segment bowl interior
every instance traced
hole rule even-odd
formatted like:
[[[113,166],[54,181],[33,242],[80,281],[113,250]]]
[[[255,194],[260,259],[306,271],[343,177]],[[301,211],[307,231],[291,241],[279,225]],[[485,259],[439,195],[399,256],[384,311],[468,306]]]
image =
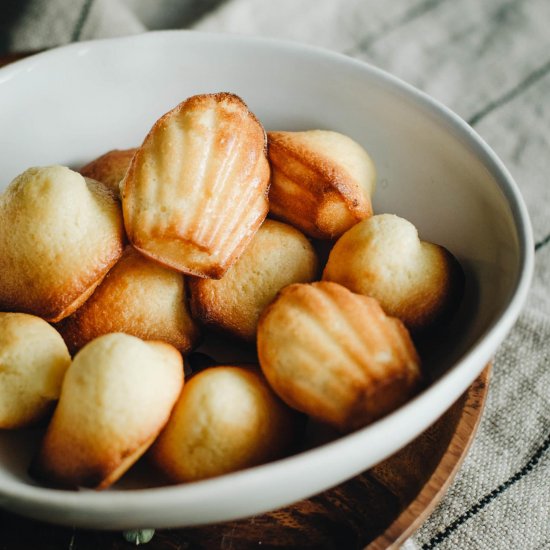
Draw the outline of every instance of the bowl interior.
[[[347,134],[365,147],[375,161],[379,177],[374,198],[375,213],[392,212],[414,222],[422,238],[444,245],[460,260],[467,277],[466,295],[459,313],[428,363],[435,380],[457,368],[456,362],[472,352],[509,306],[524,272],[524,237],[513,188],[493,156],[465,124],[420,93],[377,70],[344,57],[294,45],[268,41],[179,32],[154,34],[119,40],[79,44],[29,59],[0,72],[0,114],[4,130],[0,138],[0,190],[27,167],[57,163],[78,167],[110,149],[138,146],[156,119],[185,98],[196,93],[230,91],[240,95],[268,130],[330,129]],[[0,485],[8,480],[28,484],[23,459],[14,460],[14,444],[25,458],[33,445],[19,435],[0,434]],[[386,446],[360,459],[365,468],[413,438],[438,410],[420,415],[423,423],[408,420],[406,437],[389,438]],[[341,472],[308,487],[320,490],[330,482],[356,473],[359,462],[348,465],[342,460]],[[442,389],[443,401],[450,405],[455,394]],[[475,371],[469,369],[469,379],[461,382],[465,388]],[[368,439],[370,427],[360,434]]]

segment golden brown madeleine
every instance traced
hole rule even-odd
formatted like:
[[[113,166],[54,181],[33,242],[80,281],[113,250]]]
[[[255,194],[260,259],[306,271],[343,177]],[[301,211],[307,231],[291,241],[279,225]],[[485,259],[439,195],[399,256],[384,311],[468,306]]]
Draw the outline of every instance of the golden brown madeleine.
[[[113,193],[118,198],[120,198],[120,184],[137,149],[132,148],[124,150],[112,150],[93,160],[79,170],[79,173],[84,176],[100,182],[106,185]]]
[[[0,428],[20,428],[33,424],[50,412],[53,404],[59,396],[64,375],[71,362],[70,356],[66,346],[58,332],[41,318],[21,313],[0,313]]]
[[[227,93],[192,96],[158,120],[135,155],[121,186],[125,225],[132,244],[146,255],[168,266],[188,274],[219,279],[243,251],[266,216],[268,208],[269,167],[266,155],[266,139],[264,129],[239,97]]]
[[[258,324],[258,353],[263,372],[276,393],[289,405],[313,417],[346,431],[361,427],[390,412],[409,399],[414,392],[420,379],[419,359],[406,329],[399,320],[387,316],[374,299],[355,294],[335,283],[320,282],[311,284],[297,284],[286,287],[264,311]]]
[[[108,274],[86,303],[57,326],[72,352],[76,351],[98,336],[114,332],[122,332],[147,340],[160,340],[172,345],[183,353],[188,352],[195,344],[199,336],[198,324],[190,317],[186,296],[184,277],[181,273],[168,269],[145,257],[129,246],[121,258]]]
[[[376,175],[374,164],[365,150],[349,137],[336,132],[319,130],[300,132],[268,132],[269,157],[272,173],[269,197],[271,214],[296,227],[311,237],[326,239],[338,237],[357,222],[372,215],[371,197],[374,191]]]
[[[316,253],[308,239],[300,232],[287,224],[267,219],[260,228],[243,254],[221,280],[189,278],[192,314],[207,325],[221,329],[247,340],[255,340],[257,323],[262,310],[273,300],[280,289],[292,283],[313,281],[317,277],[318,263]]]
[[[388,315],[400,318],[411,331],[419,331],[432,327],[455,310],[462,296],[464,281],[463,273],[459,264],[449,251],[438,245],[420,240],[416,228],[408,221],[395,215],[381,214],[359,223],[343,235],[332,248],[322,279],[336,282],[355,292],[376,298]]]
[[[122,253],[124,246],[124,231],[120,205],[109,191],[101,184],[92,180],[87,180],[79,174],[61,165],[29,169],[15,179],[0,197],[0,310],[32,313],[54,323],[69,315],[87,299]]]
[[[168,424],[158,438],[151,450],[151,456],[156,465],[175,482],[193,481],[212,477],[254,466],[280,457],[286,453],[296,437],[299,415],[286,406],[273,392],[258,370],[234,366],[220,366],[207,369],[192,377],[183,390]]]
[[[38,453],[30,469],[31,475],[47,484],[72,488],[81,486],[102,490],[115,482],[148,448],[166,423],[183,386],[183,368],[181,355],[172,347],[162,342],[146,342],[126,334],[109,334],[101,337],[88,344],[75,357],[65,376],[59,402]]]

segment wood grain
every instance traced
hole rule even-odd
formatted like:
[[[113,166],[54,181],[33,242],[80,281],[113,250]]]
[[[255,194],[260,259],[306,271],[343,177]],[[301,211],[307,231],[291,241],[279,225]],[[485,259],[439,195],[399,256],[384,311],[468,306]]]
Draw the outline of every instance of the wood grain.
[[[489,364],[470,388],[449,410],[441,419],[410,445],[372,470],[376,476],[378,472],[387,470],[391,473],[407,471],[405,475],[398,473],[398,477],[405,485],[400,493],[405,494],[416,486],[419,490],[410,502],[390,525],[368,546],[368,550],[396,550],[427,518],[444,495],[459,469],[469,450],[480,422],[487,395],[491,369]],[[427,460],[435,464],[429,477],[422,479],[428,473],[429,467],[424,470],[422,464]],[[438,450],[443,452],[436,459],[431,453]],[[446,446],[441,444],[439,437],[448,442]]]

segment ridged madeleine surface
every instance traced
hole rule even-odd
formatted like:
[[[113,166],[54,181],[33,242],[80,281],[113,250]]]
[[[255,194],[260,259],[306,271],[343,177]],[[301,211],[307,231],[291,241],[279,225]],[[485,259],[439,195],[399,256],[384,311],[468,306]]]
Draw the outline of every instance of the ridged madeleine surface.
[[[317,277],[318,263],[316,253],[308,239],[296,229],[286,224],[267,219],[260,228],[243,254],[220,280],[196,278],[190,278],[189,283],[191,298],[191,308],[194,315],[207,325],[226,331],[247,340],[255,340],[258,320],[262,311],[275,297],[278,291],[289,284],[301,282],[311,282]]]
[[[245,248],[264,219],[268,211],[267,194],[269,183],[269,167],[266,155],[266,139],[264,129],[239,97],[227,93],[192,96],[158,120],[135,155],[121,186],[125,224],[130,240],[137,249],[159,262],[182,272],[203,277],[220,278]]]
[[[65,376],[58,405],[30,471],[32,476],[48,484],[70,488],[83,487],[103,489],[115,482],[149,447],[166,423],[183,386],[183,369],[181,356],[173,347],[161,342],[144,342],[137,338],[122,334],[110,334],[94,340],[76,355]]]
[[[96,180],[106,185],[118,199],[120,196],[120,184],[129,166],[137,148],[123,150],[112,150],[95,159],[80,169],[79,173],[86,177]]]
[[[32,313],[54,323],[69,315],[87,299],[122,253],[124,246],[124,230],[120,205],[109,191],[101,184],[62,166],[50,166],[29,169],[15,179],[0,197],[0,310]]]
[[[98,336],[114,332],[121,332],[135,336],[145,340],[160,340],[172,345],[183,353],[188,352],[196,342],[199,335],[197,323],[190,317],[186,296],[184,278],[182,274],[164,267],[145,257],[129,246],[121,258],[108,274],[86,303],[70,316],[62,321],[57,327],[73,353]]]
[[[269,153],[272,175],[269,197],[271,214],[292,225],[311,237],[325,239],[338,237],[357,222],[372,215],[371,197],[374,191],[376,175],[374,164],[365,150],[351,138],[336,132],[321,130],[312,130],[300,132],[268,132]]]
[[[53,405],[59,396],[64,375],[71,362],[69,352],[59,333],[44,320],[35,316],[21,313],[0,313],[0,429],[20,428],[31,425],[51,412]]]
[[[321,282],[310,284],[297,284],[286,287],[262,314],[258,327],[258,351],[261,367],[270,384],[279,396],[292,407],[344,431],[355,430],[392,411],[412,396],[420,379],[419,359],[406,329],[399,320],[387,316],[374,299],[355,294],[335,283]]]
[[[354,292],[374,297],[388,314],[401,319],[410,331],[421,331],[435,326],[457,308],[463,293],[464,277],[460,265],[448,250],[439,245],[420,240],[416,228],[408,221],[392,214],[381,214],[363,221],[344,234],[333,247],[323,274],[323,279],[341,284]]]
[[[166,427],[159,436],[150,453],[157,466],[174,482],[187,482],[213,477],[264,463],[282,456],[294,441],[297,433],[299,415],[284,404],[273,392],[260,372],[256,369],[233,366],[219,366],[207,369],[192,377],[183,390]]]

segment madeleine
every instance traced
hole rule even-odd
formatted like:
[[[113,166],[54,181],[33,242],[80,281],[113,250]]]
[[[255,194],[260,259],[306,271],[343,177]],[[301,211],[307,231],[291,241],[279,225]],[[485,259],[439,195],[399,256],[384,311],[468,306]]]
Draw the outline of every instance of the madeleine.
[[[298,414],[286,406],[273,392],[260,372],[254,369],[235,366],[217,366],[205,370],[192,377],[183,390],[169,422],[153,446],[151,456],[155,464],[174,482],[185,482],[209,478],[264,463],[279,458],[287,452],[294,441],[300,424]]]
[[[90,162],[79,170],[79,173],[84,176],[100,182],[107,186],[117,198],[120,198],[120,184],[126,172],[135,153],[136,148],[122,150],[111,150]]]
[[[335,283],[321,282],[309,284],[296,284],[286,287],[262,314],[258,327],[258,354],[262,370],[273,389],[290,406],[343,431],[348,431],[362,427],[392,411],[409,399],[416,391],[420,378],[420,362],[414,346],[405,327],[400,321],[385,314],[375,299],[355,294]]]
[[[32,476],[50,485],[72,488],[85,487],[104,489],[116,481],[150,446],[166,423],[183,385],[183,368],[181,355],[173,347],[161,342],[145,342],[132,336],[121,334],[110,334],[96,339],[83,348],[75,357],[65,376],[58,405],[30,470]]]
[[[184,277],[181,273],[168,269],[145,257],[129,246],[121,258],[108,274],[86,303],[70,316],[57,325],[71,351],[76,351],[92,340],[101,335],[120,331],[146,340],[160,340],[172,345],[184,354],[190,351],[196,343],[199,336],[199,330],[196,322],[190,317],[187,300]]]
[[[243,251],[267,215],[268,207],[269,166],[266,155],[266,136],[263,128],[241,99],[231,93],[192,96],[157,121],[134,156],[121,186],[125,225],[130,241],[142,253],[167,266],[187,274],[219,279]]]
[[[0,309],[34,314],[52,322],[58,321],[74,312],[90,295],[122,254],[124,246],[124,230],[120,206],[111,193],[101,184],[62,166],[50,166],[29,169],[15,179],[0,197]]]
[[[269,197],[271,214],[299,229],[309,236],[322,239],[332,239],[339,236],[356,223],[372,215],[371,198],[375,187],[376,173],[374,163],[363,147],[350,138],[337,132],[321,130],[312,130],[300,132],[268,132],[269,158],[272,171],[272,179]]]
[[[436,326],[456,310],[463,294],[464,276],[459,263],[447,249],[439,245],[420,240],[416,228],[408,221],[395,215],[381,214],[359,223],[343,235],[332,248],[322,279],[341,284],[354,292],[376,298],[387,314],[399,318],[412,331],[419,332]]]
[[[297,230],[286,224],[267,219],[255,235],[245,252],[220,280],[190,278],[189,283],[191,298],[191,308],[194,315],[206,325],[223,330],[243,339],[251,341],[255,339],[258,320],[262,311],[275,297],[278,291],[289,284],[301,282],[311,282],[316,278],[318,270],[318,262],[316,253],[308,239]]]
[[[64,375],[71,362],[69,352],[59,333],[44,320],[35,316],[21,313],[0,313],[0,428],[5,429],[22,428],[36,423],[50,412],[59,396]]]

